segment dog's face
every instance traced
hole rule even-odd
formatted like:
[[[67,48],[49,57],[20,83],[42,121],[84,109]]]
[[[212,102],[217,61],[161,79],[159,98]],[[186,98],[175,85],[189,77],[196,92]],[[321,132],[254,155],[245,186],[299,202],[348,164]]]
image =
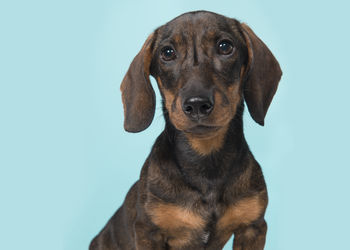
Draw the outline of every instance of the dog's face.
[[[246,57],[246,50],[243,37],[234,20],[208,13],[183,15],[158,29],[154,50],[152,65],[152,72],[156,77],[160,89],[163,96],[170,120],[177,129],[193,134],[203,134],[207,135],[226,127],[235,114],[236,108],[241,98],[241,72],[244,68],[243,64]]]
[[[278,63],[266,46],[245,24],[241,24],[236,20],[208,12],[194,12],[181,15],[158,29],[150,35],[143,47],[132,63],[121,87],[125,113],[125,130],[132,132],[137,132],[147,128],[153,119],[155,104],[154,92],[149,80],[150,73],[156,78],[170,121],[177,129],[193,135],[203,136],[212,135],[226,128],[235,115],[237,108],[243,97],[246,102],[253,119],[262,125],[269,105],[276,90],[281,73]]]

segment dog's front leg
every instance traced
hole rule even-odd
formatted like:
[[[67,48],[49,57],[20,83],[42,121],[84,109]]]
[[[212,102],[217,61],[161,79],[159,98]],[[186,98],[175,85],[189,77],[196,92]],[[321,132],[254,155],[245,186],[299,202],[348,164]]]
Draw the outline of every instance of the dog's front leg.
[[[263,250],[264,248],[267,229],[267,225],[264,219],[261,220],[249,226],[238,229],[234,234],[234,239],[233,250]]]
[[[166,249],[165,242],[162,236],[158,230],[153,228],[148,224],[142,221],[136,221],[134,226],[135,232],[135,240],[136,250],[162,250]]]

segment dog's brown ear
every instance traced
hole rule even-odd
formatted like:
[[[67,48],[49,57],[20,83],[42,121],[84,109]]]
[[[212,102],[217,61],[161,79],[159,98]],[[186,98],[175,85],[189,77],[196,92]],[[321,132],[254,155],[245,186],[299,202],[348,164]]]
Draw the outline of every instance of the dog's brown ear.
[[[241,25],[248,49],[248,60],[244,78],[244,97],[248,107],[248,109],[253,119],[259,124],[263,126],[264,124],[264,119],[270,104],[278,86],[279,81],[282,75],[282,72],[278,62],[266,45],[262,42],[250,28],[249,26],[243,23]]]
[[[122,99],[124,108],[124,129],[129,132],[139,132],[145,130],[151,123],[153,119],[155,110],[155,94],[149,78],[150,72],[150,68],[152,57],[152,43],[154,39],[154,34],[152,33],[148,38],[140,51],[133,60],[121,84]]]

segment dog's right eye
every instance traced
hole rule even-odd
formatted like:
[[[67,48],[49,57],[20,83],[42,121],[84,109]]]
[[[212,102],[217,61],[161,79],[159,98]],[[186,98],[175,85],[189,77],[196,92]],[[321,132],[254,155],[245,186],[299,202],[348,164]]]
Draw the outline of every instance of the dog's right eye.
[[[234,47],[230,41],[225,40],[221,41],[218,45],[218,53],[222,55],[228,55],[234,52]]]
[[[161,58],[166,61],[170,61],[175,59],[176,58],[176,54],[174,49],[172,47],[168,46],[164,47],[161,51]]]

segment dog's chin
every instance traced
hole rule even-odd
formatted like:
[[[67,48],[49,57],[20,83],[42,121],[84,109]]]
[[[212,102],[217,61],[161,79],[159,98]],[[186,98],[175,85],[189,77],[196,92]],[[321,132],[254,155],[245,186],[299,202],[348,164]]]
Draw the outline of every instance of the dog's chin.
[[[204,138],[209,137],[215,136],[220,130],[223,127],[219,126],[211,126],[198,124],[183,131],[186,132],[184,133],[190,134],[193,136]]]

